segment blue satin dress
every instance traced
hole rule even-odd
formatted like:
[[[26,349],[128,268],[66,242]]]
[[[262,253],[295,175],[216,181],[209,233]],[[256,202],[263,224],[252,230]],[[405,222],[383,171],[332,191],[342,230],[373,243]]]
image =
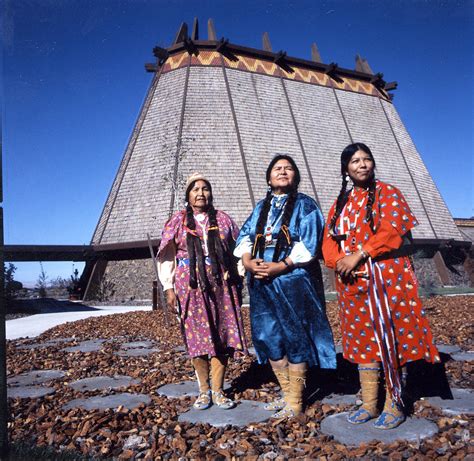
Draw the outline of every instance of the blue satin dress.
[[[268,359],[275,361],[287,356],[290,363],[298,363],[307,362],[309,366],[315,366],[332,369],[336,368],[336,357],[331,329],[326,314],[321,269],[318,261],[316,257],[307,264],[299,265],[289,272],[278,276],[269,281],[257,280],[248,273],[248,285],[250,297],[250,313],[252,338],[259,363],[266,363]],[[305,194],[298,193],[289,227],[292,244],[301,241],[312,256],[316,256],[324,227],[324,219],[315,201]],[[281,219],[277,218],[282,212],[282,204],[273,199],[268,218],[273,226],[272,234],[273,243],[266,247],[263,260],[272,261],[275,248],[274,244],[281,226]],[[237,247],[247,236],[254,244],[256,226],[263,202],[261,200],[243,226],[236,243]],[[291,247],[279,256],[281,261],[291,253]]]

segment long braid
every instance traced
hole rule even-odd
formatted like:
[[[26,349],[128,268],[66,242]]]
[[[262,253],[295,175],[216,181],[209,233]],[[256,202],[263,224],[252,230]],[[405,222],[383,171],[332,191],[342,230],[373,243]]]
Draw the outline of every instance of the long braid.
[[[207,290],[209,284],[206,275],[204,256],[200,239],[195,233],[196,228],[192,206],[188,205],[186,208],[186,214],[187,220],[186,225],[189,230],[186,235],[187,249],[189,257],[190,271],[190,279],[189,284],[191,288],[195,289],[198,287],[196,271],[196,266],[197,266],[202,287]]]
[[[372,211],[373,205],[375,201],[375,196],[376,184],[375,177],[373,174],[368,188],[368,195],[366,209],[366,215],[365,220],[370,223],[369,224],[371,229],[375,234],[375,229],[373,212]]]
[[[335,212],[329,226],[331,230],[335,230],[335,227],[337,220],[341,213],[346,203],[348,198],[347,190],[348,178],[347,180],[348,175],[343,173],[342,178],[342,184],[340,192],[337,199]]]
[[[186,236],[187,250],[189,257],[190,275],[190,279],[189,281],[190,287],[194,289],[197,288],[196,269],[196,256],[194,242],[194,237],[191,232],[188,231]],[[186,208],[186,224],[187,228],[191,230],[195,230],[195,224],[192,207],[189,204]]]
[[[258,255],[262,259],[264,254],[265,249],[265,245],[264,228],[266,224],[268,215],[270,209],[272,197],[272,191],[268,190],[265,198],[257,221],[256,230],[256,239],[254,247],[252,254],[252,258],[254,258]]]
[[[275,250],[273,257],[273,262],[278,262],[280,255],[284,249],[288,248],[291,244],[291,239],[288,228],[293,212],[297,196],[297,190],[292,190],[289,194],[286,202],[283,214],[282,219],[280,230],[277,239]]]
[[[221,285],[221,274],[220,267],[226,267],[225,254],[220,237],[217,219],[217,212],[211,203],[207,211],[209,219],[208,242],[209,257],[210,257],[213,276],[217,283]]]

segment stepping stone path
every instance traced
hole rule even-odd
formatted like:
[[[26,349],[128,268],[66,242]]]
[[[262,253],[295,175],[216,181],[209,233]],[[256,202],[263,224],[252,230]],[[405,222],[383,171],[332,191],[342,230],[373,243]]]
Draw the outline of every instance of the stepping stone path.
[[[27,350],[32,349],[43,348],[57,345],[66,342],[71,342],[75,340],[75,338],[57,338],[40,343],[36,343],[24,345],[19,345],[15,347],[18,349],[25,349]]]
[[[63,371],[55,370],[34,370],[7,378],[7,382],[8,386],[7,391],[8,398],[37,398],[52,394],[55,392],[55,388],[40,385],[46,382],[64,377],[65,373]]]
[[[56,390],[52,387],[40,386],[18,386],[12,387],[7,388],[7,394],[8,398],[37,398],[53,394]]]
[[[460,352],[451,354],[451,358],[456,361],[474,361],[474,351],[464,351]]]
[[[389,430],[384,430],[376,429],[373,425],[374,420],[371,420],[366,423],[357,425],[352,424],[347,421],[348,412],[344,412],[326,417],[321,423],[321,430],[324,434],[333,436],[335,440],[346,445],[355,446],[375,440],[387,443],[391,443],[397,440],[416,441],[426,438],[431,437],[438,432],[438,428],[436,424],[425,419],[415,418],[409,418],[397,428]]]
[[[438,344],[437,347],[440,353],[448,354],[452,360],[457,361],[474,361],[474,351],[463,351],[460,347],[451,345]]]
[[[241,400],[235,408],[228,410],[221,409],[214,405],[206,410],[195,410],[191,405],[189,410],[178,417],[178,421],[194,423],[202,423],[209,424],[215,427],[223,427],[229,424],[234,426],[243,427],[251,423],[255,423],[265,421],[269,419],[272,413],[263,409],[265,404],[261,402]],[[199,392],[197,381],[184,381],[179,383],[168,384],[160,387],[157,391],[158,394],[170,398],[193,397],[198,396]],[[224,383],[224,389],[230,388],[230,384]]]
[[[153,342],[149,341],[136,341],[132,342],[122,343],[121,346],[122,349],[127,349],[146,348],[151,348],[154,344]]]
[[[471,415],[474,414],[474,392],[470,389],[459,389],[455,388],[451,390],[454,399],[442,399],[439,397],[428,397],[424,399],[429,402],[429,403],[440,408],[446,414],[452,415],[465,414]]]
[[[65,376],[65,374],[63,371],[55,370],[32,370],[18,375],[7,378],[7,384],[10,386],[21,386],[38,385],[52,380],[61,378]]]
[[[334,405],[338,405],[349,404],[353,405],[357,403],[357,396],[354,394],[340,395],[342,394],[332,394],[322,399],[321,403],[325,404]]]
[[[111,377],[105,376],[90,377],[75,381],[69,384],[70,387],[77,391],[91,391],[105,389],[115,389],[123,387],[128,387],[131,385],[140,383],[140,380],[131,378],[131,377],[120,375],[116,375]]]
[[[86,410],[118,408],[120,405],[128,409],[133,409],[143,404],[148,405],[152,402],[150,396],[143,394],[118,393],[113,395],[103,396],[98,396],[87,398],[83,398],[75,399],[64,405],[62,408],[67,410],[80,407]]]
[[[124,357],[140,357],[147,356],[153,353],[159,352],[159,348],[153,348],[154,343],[150,341],[136,341],[130,342],[122,343],[120,350],[113,354]]]
[[[96,352],[101,350],[103,343],[107,341],[104,339],[97,339],[95,340],[88,340],[80,342],[78,345],[65,348],[60,350],[67,352],[82,352],[86,353],[91,352]]]
[[[142,357],[147,356],[154,353],[159,352],[159,349],[154,348],[146,349],[142,348],[140,349],[128,349],[120,350],[114,353],[116,355],[124,357]]]
[[[197,381],[182,381],[184,382],[174,383],[169,384],[159,387],[157,390],[158,395],[164,396],[170,398],[193,397],[197,397],[199,394],[199,390],[198,386]],[[224,390],[229,389],[230,387],[229,383],[224,383]]]
[[[451,345],[440,344],[436,344],[436,346],[439,352],[442,353],[449,354],[456,353],[461,351],[460,347]]]
[[[245,400],[241,400],[234,409],[226,410],[221,409],[214,405],[206,410],[197,410],[191,407],[189,411],[178,416],[178,421],[182,422],[210,424],[215,427],[224,427],[228,425],[244,427],[252,423],[256,423],[263,422],[269,419],[273,413],[264,409],[264,403],[260,402]]]

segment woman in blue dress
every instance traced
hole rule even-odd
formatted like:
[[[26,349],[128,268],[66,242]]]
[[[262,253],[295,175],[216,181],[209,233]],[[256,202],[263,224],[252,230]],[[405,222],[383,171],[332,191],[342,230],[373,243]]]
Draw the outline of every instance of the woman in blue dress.
[[[241,258],[248,275],[248,285],[250,297],[250,316],[253,342],[259,363],[265,363],[269,361],[282,389],[283,397],[267,405],[268,410],[277,410],[273,417],[282,418],[295,416],[302,412],[303,404],[302,396],[308,366],[319,366],[323,368],[336,368],[336,361],[332,334],[326,314],[322,282],[318,281],[319,263],[316,256],[324,228],[324,219],[315,201],[308,196],[297,191],[300,180],[300,173],[293,159],[287,155],[276,155],[267,168],[266,179],[269,186],[266,198],[259,202],[243,226],[238,237],[234,255]]]

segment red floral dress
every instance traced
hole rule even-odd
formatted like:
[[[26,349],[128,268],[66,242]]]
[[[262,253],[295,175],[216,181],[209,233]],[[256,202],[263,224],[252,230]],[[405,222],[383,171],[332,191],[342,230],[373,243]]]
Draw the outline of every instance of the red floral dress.
[[[341,324],[343,357],[352,362],[362,364],[388,360],[395,369],[410,361],[424,359],[432,363],[440,360],[425,313],[417,291],[418,285],[410,259],[406,256],[395,257],[392,251],[401,248],[404,235],[418,224],[403,196],[397,188],[377,180],[373,208],[375,235],[365,219],[368,191],[361,188],[353,188],[349,194],[348,200],[336,223],[335,234],[346,234],[346,239],[337,241],[330,233],[330,223],[334,215],[335,203],[330,210],[323,242],[323,253],[326,265],[334,269],[338,260],[344,256],[362,249],[370,255],[369,259],[355,270],[360,274],[353,283],[344,283],[337,275],[336,284]]]

